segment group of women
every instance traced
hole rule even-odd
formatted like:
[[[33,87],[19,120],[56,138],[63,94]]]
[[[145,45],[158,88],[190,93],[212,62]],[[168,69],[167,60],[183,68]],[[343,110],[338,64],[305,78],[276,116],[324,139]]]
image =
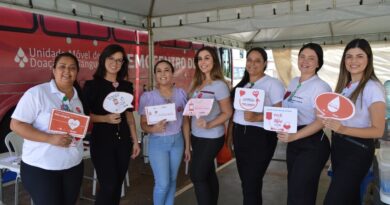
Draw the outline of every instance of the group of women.
[[[351,99],[357,108],[353,118],[343,121],[321,118],[315,107],[315,96],[331,90],[330,86],[317,75],[323,64],[323,52],[320,45],[312,43],[306,44],[299,50],[298,67],[301,73],[299,77],[292,79],[286,90],[280,81],[265,74],[267,63],[267,54],[263,48],[252,48],[247,53],[246,71],[240,83],[231,91],[224,79],[218,55],[214,48],[204,47],[198,50],[195,56],[195,75],[188,95],[183,89],[175,87],[173,83],[174,66],[168,61],[160,60],[154,66],[156,89],[143,93],[140,99],[139,109],[141,128],[149,134],[149,157],[155,180],[153,199],[154,205],[173,205],[176,188],[176,180],[182,157],[187,161],[191,160],[190,176],[194,185],[197,202],[202,205],[216,205],[218,201],[219,186],[213,160],[225,142],[225,126],[228,121],[227,140],[233,142],[242,189],[244,205],[262,204],[262,180],[273,155],[278,140],[288,143],[287,148],[288,192],[288,205],[315,205],[320,174],[331,154],[333,176],[323,204],[330,205],[360,204],[359,186],[372,163],[374,151],[374,138],[382,137],[385,121],[385,100],[384,89],[375,75],[373,65],[373,55],[369,43],[363,39],[355,39],[346,46],[342,58],[338,83],[335,91]],[[90,145],[92,161],[95,167],[100,187],[95,204],[119,204],[122,184],[131,158],[138,156],[140,152],[132,109],[128,109],[120,114],[110,113],[103,108],[103,100],[110,93],[116,91],[132,93],[132,84],[126,81],[128,62],[124,49],[118,45],[108,45],[101,54],[93,80],[87,81],[82,93],[76,79],[79,68],[77,59],[69,52],[56,56],[53,69],[53,79],[49,82],[31,88],[23,95],[12,116],[11,129],[25,139],[23,150],[21,169],[22,180],[35,204],[76,204],[83,173],[82,144],[66,134],[53,134],[47,131],[50,112],[54,108],[90,115],[93,127]],[[263,128],[263,113],[236,110],[232,107],[235,91],[239,87],[263,89],[265,93],[264,106],[298,108],[298,132],[293,134],[268,131]],[[169,122],[164,120],[152,125],[148,125],[144,107],[175,103],[177,121]],[[214,99],[210,114],[199,118],[183,116],[183,111],[189,97]],[[323,128],[332,130],[332,145],[324,134]]]

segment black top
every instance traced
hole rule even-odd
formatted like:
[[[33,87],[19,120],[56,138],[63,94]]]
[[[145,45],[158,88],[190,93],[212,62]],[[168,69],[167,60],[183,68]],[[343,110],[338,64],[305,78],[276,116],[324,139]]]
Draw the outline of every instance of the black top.
[[[125,81],[119,81],[119,86],[115,89],[112,82],[109,81],[102,78],[96,78],[92,80],[86,81],[84,88],[84,92],[85,99],[91,113],[98,115],[105,115],[110,113],[103,108],[103,102],[106,96],[110,93],[116,91],[126,92],[132,94],[133,94],[133,87],[131,82]],[[96,142],[99,141],[104,143],[113,141],[114,140],[127,140],[131,141],[131,136],[129,127],[127,123],[127,119],[125,113],[127,111],[132,112],[134,109],[130,108],[121,114],[121,121],[119,125],[115,124],[103,123],[93,123],[92,136],[92,140]],[[116,134],[118,133],[120,137]]]

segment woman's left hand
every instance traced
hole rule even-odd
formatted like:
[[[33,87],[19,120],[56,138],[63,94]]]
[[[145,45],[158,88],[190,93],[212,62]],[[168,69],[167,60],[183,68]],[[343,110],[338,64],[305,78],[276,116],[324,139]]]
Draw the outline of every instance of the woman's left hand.
[[[189,162],[191,159],[191,153],[190,148],[186,148],[184,152],[184,160],[185,162]]]
[[[208,124],[206,120],[202,118],[198,118],[197,120],[196,118],[196,123],[198,127],[205,129],[208,129]]]
[[[277,138],[281,141],[287,143],[297,140],[296,139],[294,134],[291,134],[283,132],[278,132],[277,134]]]
[[[133,145],[131,158],[134,159],[140,154],[140,146],[138,142],[135,142]]]

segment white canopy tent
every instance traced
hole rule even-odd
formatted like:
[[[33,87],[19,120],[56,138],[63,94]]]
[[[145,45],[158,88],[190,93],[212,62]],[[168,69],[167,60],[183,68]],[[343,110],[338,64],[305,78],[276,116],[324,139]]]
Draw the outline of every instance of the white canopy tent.
[[[33,11],[39,13],[69,18],[117,27],[125,28],[148,29],[148,21],[153,32],[153,39],[156,41],[172,39],[184,39],[189,38],[212,43],[223,44],[234,47],[243,47],[253,45],[258,45],[270,47],[286,47],[295,46],[310,41],[325,44],[333,44],[347,41],[357,36],[363,36],[371,41],[390,39],[390,0],[163,0],[34,0],[0,0],[0,5]]]
[[[381,41],[382,45],[377,49],[381,51],[379,66],[382,80],[390,79],[390,75],[386,70],[386,65],[390,65],[389,57],[390,53],[387,40],[390,40],[390,0],[108,0],[0,0],[0,6],[4,6],[54,16],[74,19],[114,27],[148,30],[150,35],[150,41],[156,41],[174,39],[189,39],[208,43],[240,48],[245,48],[256,46],[271,48],[296,48],[307,42],[315,42],[325,45],[334,45],[341,50],[344,44],[354,38],[362,37],[372,42]],[[296,63],[294,61],[297,52],[289,50],[291,64],[286,68],[290,73]],[[295,74],[290,75],[286,78],[291,78]],[[334,72],[331,78],[335,79]],[[152,46],[149,51],[153,52]]]

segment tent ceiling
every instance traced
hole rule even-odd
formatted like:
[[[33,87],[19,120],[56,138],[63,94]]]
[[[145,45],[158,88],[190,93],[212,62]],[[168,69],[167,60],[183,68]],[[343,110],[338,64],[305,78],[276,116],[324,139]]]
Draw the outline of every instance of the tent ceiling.
[[[117,27],[128,28],[147,29],[147,17],[150,16],[155,40],[181,39],[188,38],[214,43],[220,43],[237,47],[260,45],[272,47],[277,46],[293,46],[309,41],[322,42],[328,44],[337,43],[358,36],[363,36],[371,40],[377,40],[390,39],[390,28],[388,23],[390,19],[390,0],[239,0],[167,0],[161,1],[147,0],[32,0],[0,0],[0,6],[8,6],[40,13]]]
[[[220,9],[223,8],[231,8],[238,7],[242,5],[263,4],[272,2],[272,0],[162,0],[154,1],[154,5],[152,15],[154,17],[164,16],[179,15],[190,13],[200,12]],[[116,0],[112,1],[102,0],[74,0],[72,1],[87,3],[89,4],[107,8],[111,8],[116,10],[120,10],[143,16],[148,16],[150,6],[153,0]]]

